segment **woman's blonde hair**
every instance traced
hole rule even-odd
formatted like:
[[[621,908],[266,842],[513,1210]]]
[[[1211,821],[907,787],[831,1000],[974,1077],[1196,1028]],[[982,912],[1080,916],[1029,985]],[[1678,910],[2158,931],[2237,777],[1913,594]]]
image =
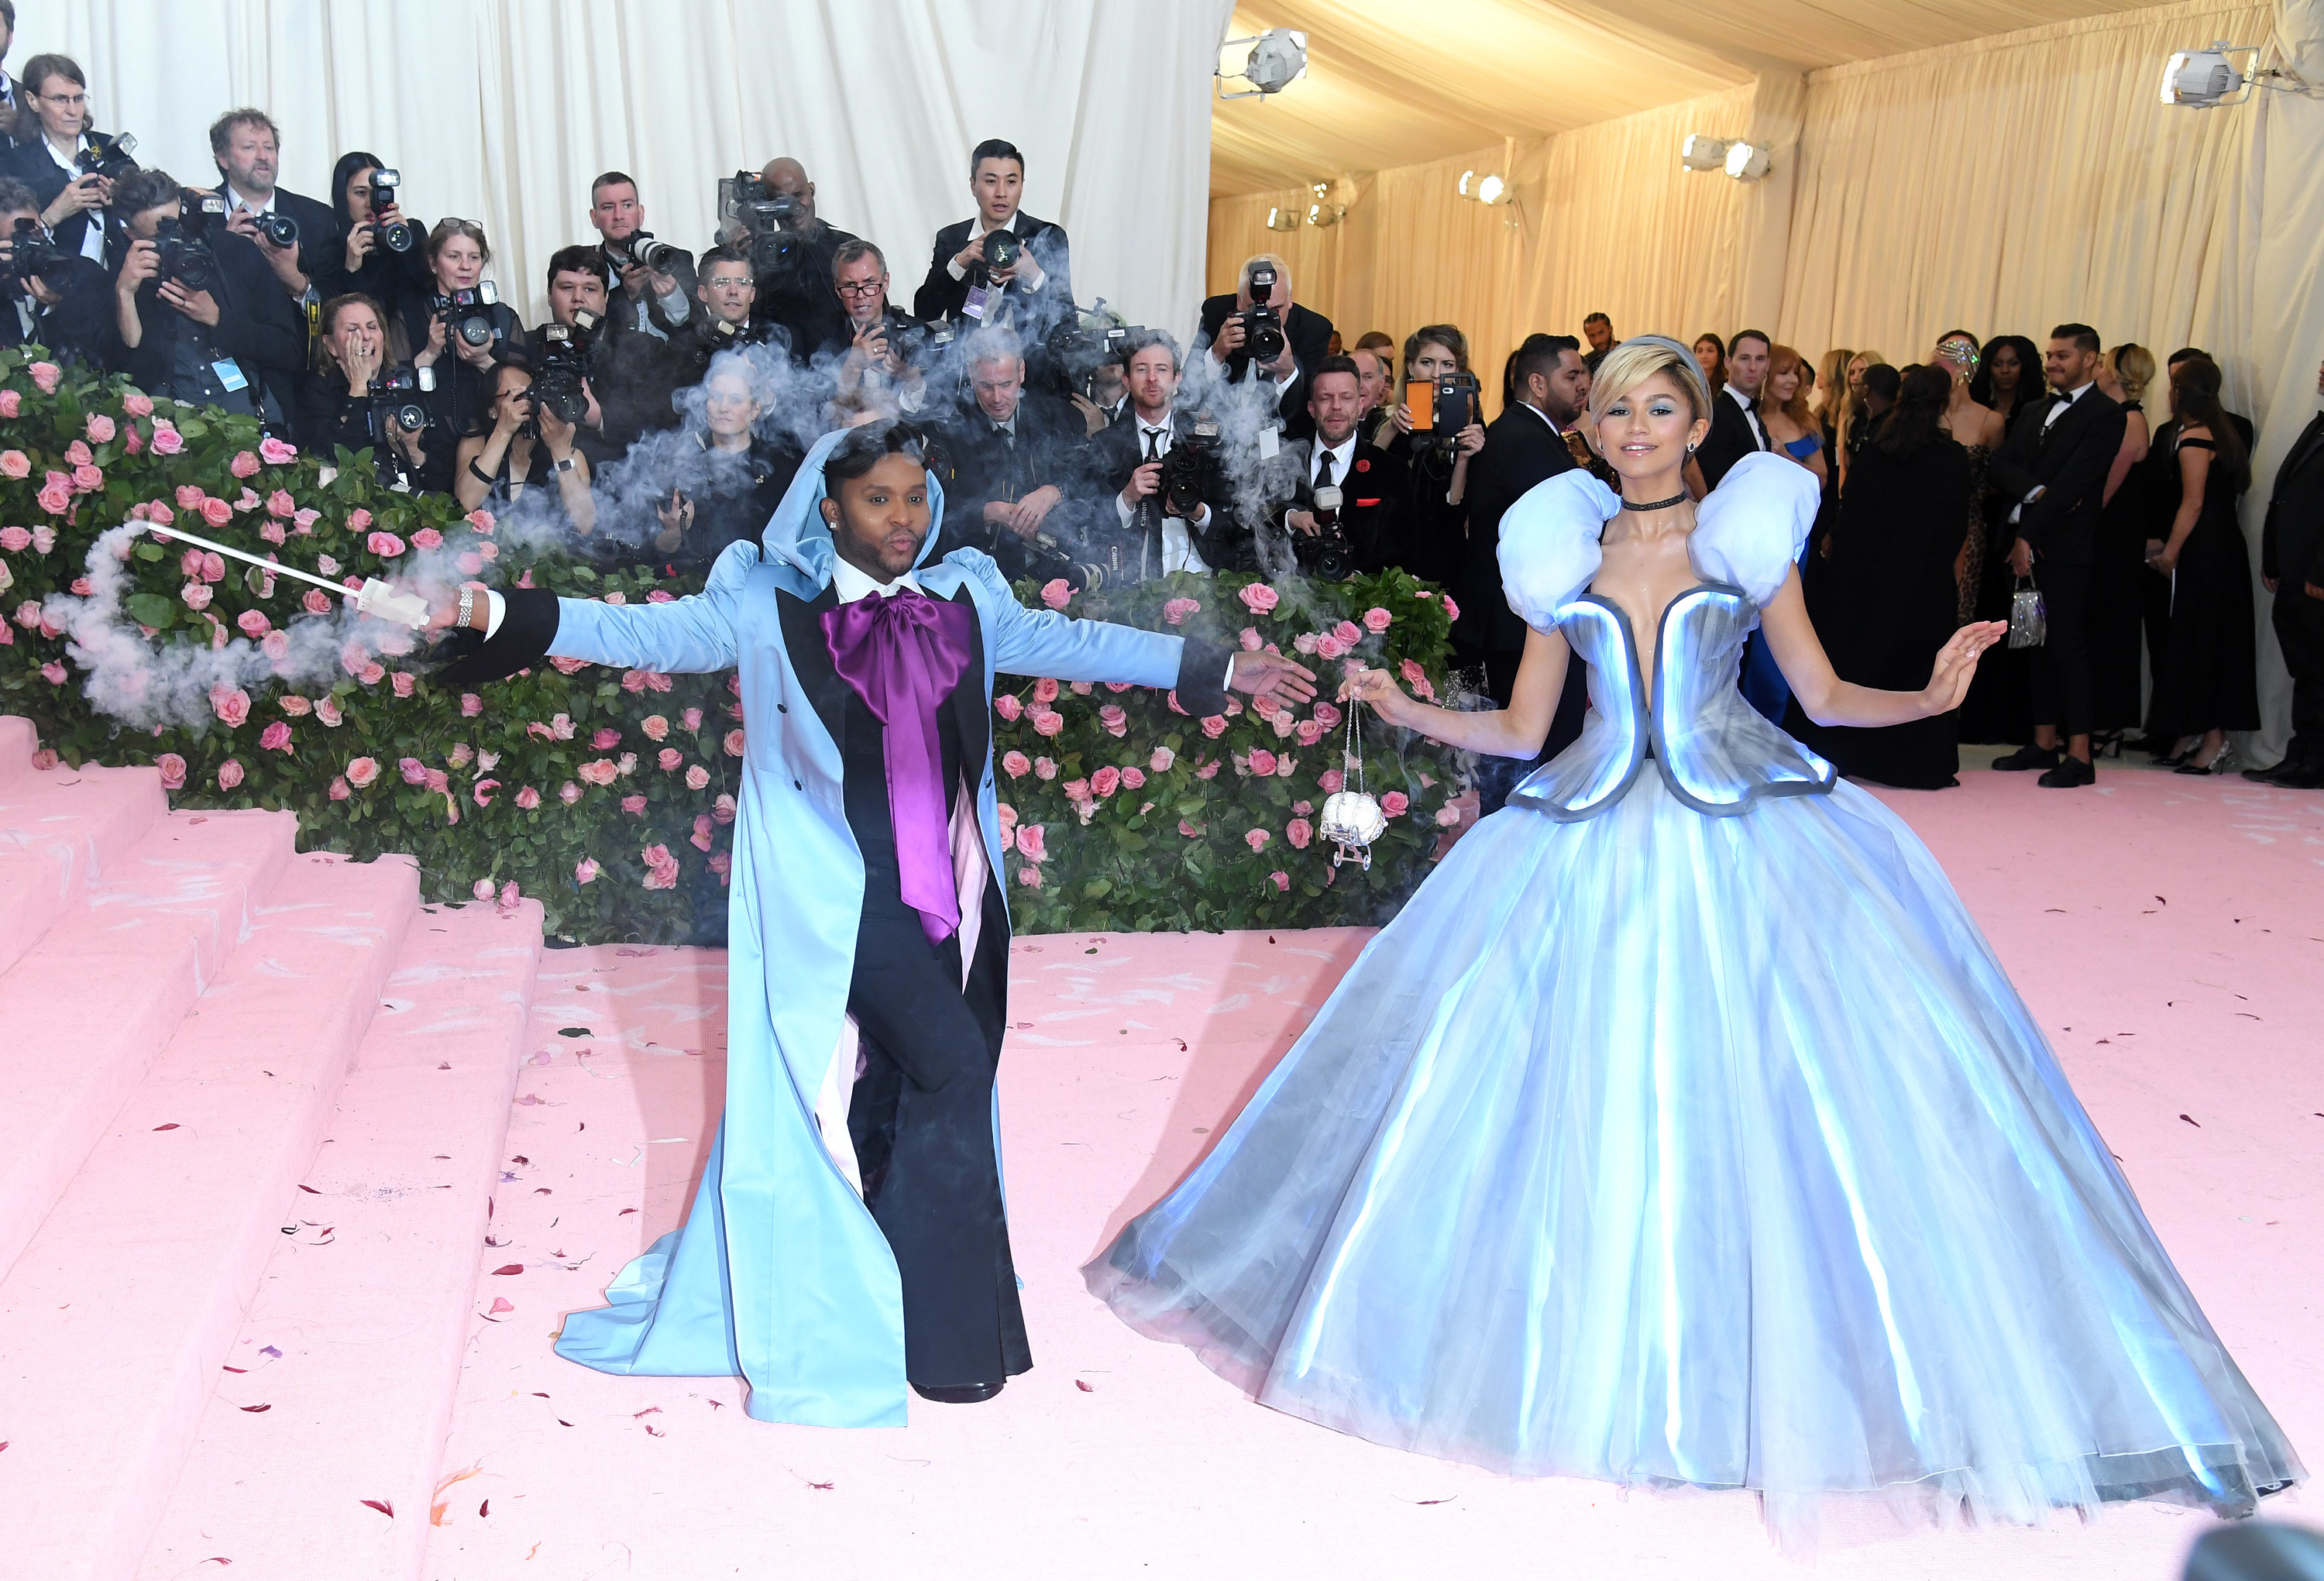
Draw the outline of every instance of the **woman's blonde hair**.
[[[2132,343],[2124,343],[2116,345],[2107,354],[2107,363],[2117,381],[2123,385],[2126,397],[2133,400],[2141,400],[2156,371],[2153,355],[2143,347]]]
[[[1845,400],[1837,427],[1837,437],[1843,453],[1847,450],[1858,426],[1870,418],[1861,400],[1848,390],[1844,363],[1840,385]],[[1888,365],[1888,360],[1879,351],[1868,349],[1855,351],[1849,362],[1864,361],[1868,372],[1871,367]]]
[[[1846,368],[1856,354],[1848,348],[1838,348],[1827,351],[1819,364],[1816,388],[1812,408],[1820,419],[1830,423],[1836,427],[1839,405],[1847,396]]]
[[[1711,395],[1692,348],[1666,336],[1650,335],[1626,339],[1605,355],[1592,379],[1587,411],[1593,428],[1614,401],[1626,396],[1658,373],[1669,372],[1689,400],[1692,416],[1699,420],[1709,413]]]

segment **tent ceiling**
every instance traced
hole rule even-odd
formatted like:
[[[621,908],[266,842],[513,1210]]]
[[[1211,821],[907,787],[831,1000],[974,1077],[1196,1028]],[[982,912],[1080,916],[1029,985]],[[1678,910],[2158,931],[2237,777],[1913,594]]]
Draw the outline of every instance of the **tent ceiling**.
[[[1802,71],[2135,7],[2152,0],[1754,0],[1643,8],[1568,0],[1248,0],[1234,12],[1231,37],[1250,36],[1273,25],[1307,32],[1309,72],[1274,98],[1213,103],[1212,191],[1214,197],[1281,189],[1342,174],[1425,161],[1489,146],[1508,137],[1538,137],[1732,87],[1767,70]],[[1740,128],[1704,128],[1733,136]]]

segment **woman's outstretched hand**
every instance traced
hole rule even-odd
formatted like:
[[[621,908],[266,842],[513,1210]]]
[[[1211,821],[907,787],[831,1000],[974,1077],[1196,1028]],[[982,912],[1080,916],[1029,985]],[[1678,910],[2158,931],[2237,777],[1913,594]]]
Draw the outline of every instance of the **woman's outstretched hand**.
[[[1997,620],[1961,626],[1937,656],[1928,686],[1922,694],[1924,714],[1933,716],[1959,708],[1973,679],[1980,654],[2007,635],[2008,622]]]
[[[1372,708],[1384,722],[1399,725],[1406,723],[1405,711],[1414,701],[1388,670],[1359,666],[1350,670],[1340,690],[1341,699],[1363,703]]]

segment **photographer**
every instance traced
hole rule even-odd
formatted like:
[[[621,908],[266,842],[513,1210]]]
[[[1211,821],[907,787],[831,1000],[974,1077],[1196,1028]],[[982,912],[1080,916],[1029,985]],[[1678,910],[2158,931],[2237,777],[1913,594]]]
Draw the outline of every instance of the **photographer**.
[[[106,257],[104,212],[113,203],[115,180],[136,168],[125,153],[113,149],[110,140],[90,130],[85,75],[69,56],[46,52],[25,62],[23,85],[39,127],[39,135],[10,151],[0,169],[31,186],[42,207],[40,216],[55,235],[59,245],[110,269],[117,261]]]
[[[722,244],[707,251],[700,257],[696,296],[702,310],[692,313],[684,327],[670,336],[663,372],[666,397],[701,383],[719,353],[767,343],[771,330],[752,317],[758,295],[755,271],[745,253]]]
[[[768,162],[755,179],[736,178],[735,211],[722,228],[720,242],[750,260],[758,278],[758,298],[752,311],[757,323],[782,332],[794,359],[803,364],[825,349],[846,344],[845,314],[832,288],[838,250],[858,238],[821,220],[816,207],[815,185],[798,161],[780,156]]]
[[[332,211],[318,201],[276,187],[280,152],[279,131],[264,111],[245,107],[226,112],[209,130],[211,149],[222,179],[217,192],[228,201],[227,228],[255,245],[286,293],[304,306],[318,308],[324,297],[320,288],[336,271],[344,243]]]
[[[834,408],[842,415],[868,411],[882,417],[918,414],[928,403],[925,372],[914,355],[929,343],[926,326],[895,309],[886,299],[890,278],[881,251],[871,242],[854,239],[840,247],[834,264],[834,290],[845,313],[843,327],[846,350],[837,367]]]
[[[1409,484],[1404,467],[1386,452],[1360,440],[1357,430],[1363,409],[1360,372],[1352,359],[1343,356],[1324,358],[1308,380],[1310,415],[1316,431],[1313,439],[1294,441],[1282,453],[1296,479],[1294,497],[1277,515],[1277,526],[1287,531],[1302,573],[1323,580],[1339,580],[1387,568],[1397,542],[1397,514]]]
[[[1420,580],[1450,586],[1460,569],[1467,531],[1467,492],[1472,459],[1487,444],[1474,379],[1469,369],[1467,340],[1456,325],[1425,325],[1408,337],[1403,349],[1406,380],[1405,391],[1387,391],[1384,450],[1406,469],[1410,487],[1398,544],[1393,547],[1394,563]],[[1421,395],[1423,409],[1416,412],[1407,396]]]
[[[1129,407],[1125,417],[1099,432],[1088,444],[1091,469],[1105,494],[1097,510],[1111,519],[1090,535],[1105,545],[1110,574],[1125,582],[1184,571],[1202,574],[1214,568],[1236,569],[1252,558],[1250,535],[1235,521],[1227,484],[1216,455],[1216,435],[1199,436],[1200,418],[1176,411],[1182,371],[1178,346],[1166,331],[1132,330],[1123,365]]]
[[[293,436],[300,446],[327,457],[342,446],[353,453],[369,449],[383,482],[411,487],[428,472],[428,439],[448,443],[440,429],[434,429],[413,370],[389,372],[387,317],[379,302],[354,293],[333,298],[321,308],[316,348],[318,370],[302,380]]]
[[[1275,254],[1259,254],[1245,262],[1235,294],[1213,296],[1204,302],[1195,351],[1211,358],[1210,372],[1233,384],[1254,379],[1271,384],[1278,393],[1276,408],[1286,438],[1308,438],[1314,432],[1303,381],[1327,354],[1333,328],[1329,319],[1293,302],[1288,267]]]
[[[562,248],[549,259],[546,287],[553,321],[532,333],[530,360],[534,375],[537,404],[578,427],[580,446],[592,464],[599,466],[622,455],[648,426],[673,427],[676,420],[669,407],[668,348],[665,343],[619,316],[608,318],[607,290],[598,250],[577,245]]]
[[[1124,364],[1128,352],[1126,346],[1099,361],[1093,372],[1088,394],[1077,389],[1070,392],[1068,399],[1083,418],[1086,433],[1093,437],[1124,418],[1130,410]]]
[[[521,361],[504,361],[496,365],[485,410],[486,430],[458,442],[452,492],[465,510],[488,509],[503,517],[553,486],[564,516],[579,537],[588,538],[595,524],[589,462],[576,448],[575,427],[545,409],[536,409],[532,393],[533,373]]]
[[[1045,577],[1063,574],[1048,567],[1055,552],[1040,542],[1047,523],[1064,530],[1075,523],[1065,506],[1082,481],[1081,425],[1061,401],[1025,391],[1022,345],[1011,331],[996,329],[980,332],[966,347],[974,404],[949,426],[943,449],[951,472],[945,479],[945,548],[969,547],[989,551],[1012,579],[1045,570]]]
[[[334,225],[342,240],[336,267],[324,271],[322,289],[327,295],[362,294],[380,304],[392,328],[402,322],[407,303],[429,294],[431,280],[425,248],[427,228],[403,215],[397,201],[399,172],[384,167],[377,156],[362,151],[344,154],[335,165],[332,179]]]
[[[108,277],[101,267],[78,254],[65,253],[41,223],[39,200],[29,187],[14,178],[0,177],[0,281],[5,281],[5,302],[0,302],[0,348],[32,344],[45,347],[61,362],[96,363],[101,360],[111,303]]]
[[[259,416],[277,430],[287,427],[305,353],[304,326],[255,247],[224,226],[223,202],[212,193],[183,188],[165,171],[141,169],[126,175],[116,184],[113,210],[130,239],[115,280],[115,329],[107,360],[109,371],[124,373],[149,393]]]
[[[764,370],[752,356],[722,352],[687,404],[687,434],[676,451],[669,496],[656,504],[658,531],[649,545],[652,559],[672,574],[706,570],[732,542],[747,540],[755,544],[802,463],[798,450],[756,436],[755,426],[772,402]]]
[[[436,387],[430,403],[438,421],[457,436],[475,434],[493,398],[493,371],[508,346],[521,345],[525,328],[514,309],[498,300],[496,286],[482,278],[492,253],[484,229],[474,222],[450,216],[438,221],[423,247],[429,272],[426,290],[406,298],[398,317],[415,368],[432,369]],[[451,478],[431,478],[426,486],[434,491],[451,487]]]
[[[1025,175],[1023,156],[1013,144],[993,138],[977,144],[971,156],[971,191],[979,209],[976,217],[945,226],[936,234],[929,271],[915,296],[913,313],[923,321],[967,318],[986,326],[1007,325],[1032,343],[1074,315],[1069,240],[1063,226],[1032,217],[1019,207]]]
[[[687,321],[696,288],[696,266],[690,253],[657,239],[642,226],[645,217],[634,179],[622,171],[608,171],[597,177],[592,187],[589,219],[600,234],[604,283],[622,326],[664,341]]]

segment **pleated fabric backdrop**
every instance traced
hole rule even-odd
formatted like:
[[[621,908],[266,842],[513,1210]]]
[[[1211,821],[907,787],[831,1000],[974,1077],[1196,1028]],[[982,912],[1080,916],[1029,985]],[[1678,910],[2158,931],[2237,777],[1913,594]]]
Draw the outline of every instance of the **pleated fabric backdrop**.
[[[1142,322],[1189,326],[1201,290],[1209,169],[1210,77],[1231,8],[1228,0],[980,0],[973,7],[916,0],[64,0],[23,6],[12,60],[61,50],[83,66],[98,125],[137,133],[141,158],[189,183],[216,181],[206,128],[220,111],[244,103],[265,107],[284,128],[284,186],[323,199],[336,156],[360,147],[401,169],[408,210],[430,221],[452,214],[481,221],[496,250],[493,273],[530,322],[544,309],[540,270],[557,246],[597,239],[585,220],[590,180],[617,168],[640,179],[649,228],[698,253],[712,235],[716,179],[787,153],[806,163],[825,219],[881,244],[905,303],[926,269],[935,230],[970,213],[966,156],[980,139],[1007,137],[1028,155],[1026,208],[1073,232],[1074,287],[1084,303],[1101,294]]]

